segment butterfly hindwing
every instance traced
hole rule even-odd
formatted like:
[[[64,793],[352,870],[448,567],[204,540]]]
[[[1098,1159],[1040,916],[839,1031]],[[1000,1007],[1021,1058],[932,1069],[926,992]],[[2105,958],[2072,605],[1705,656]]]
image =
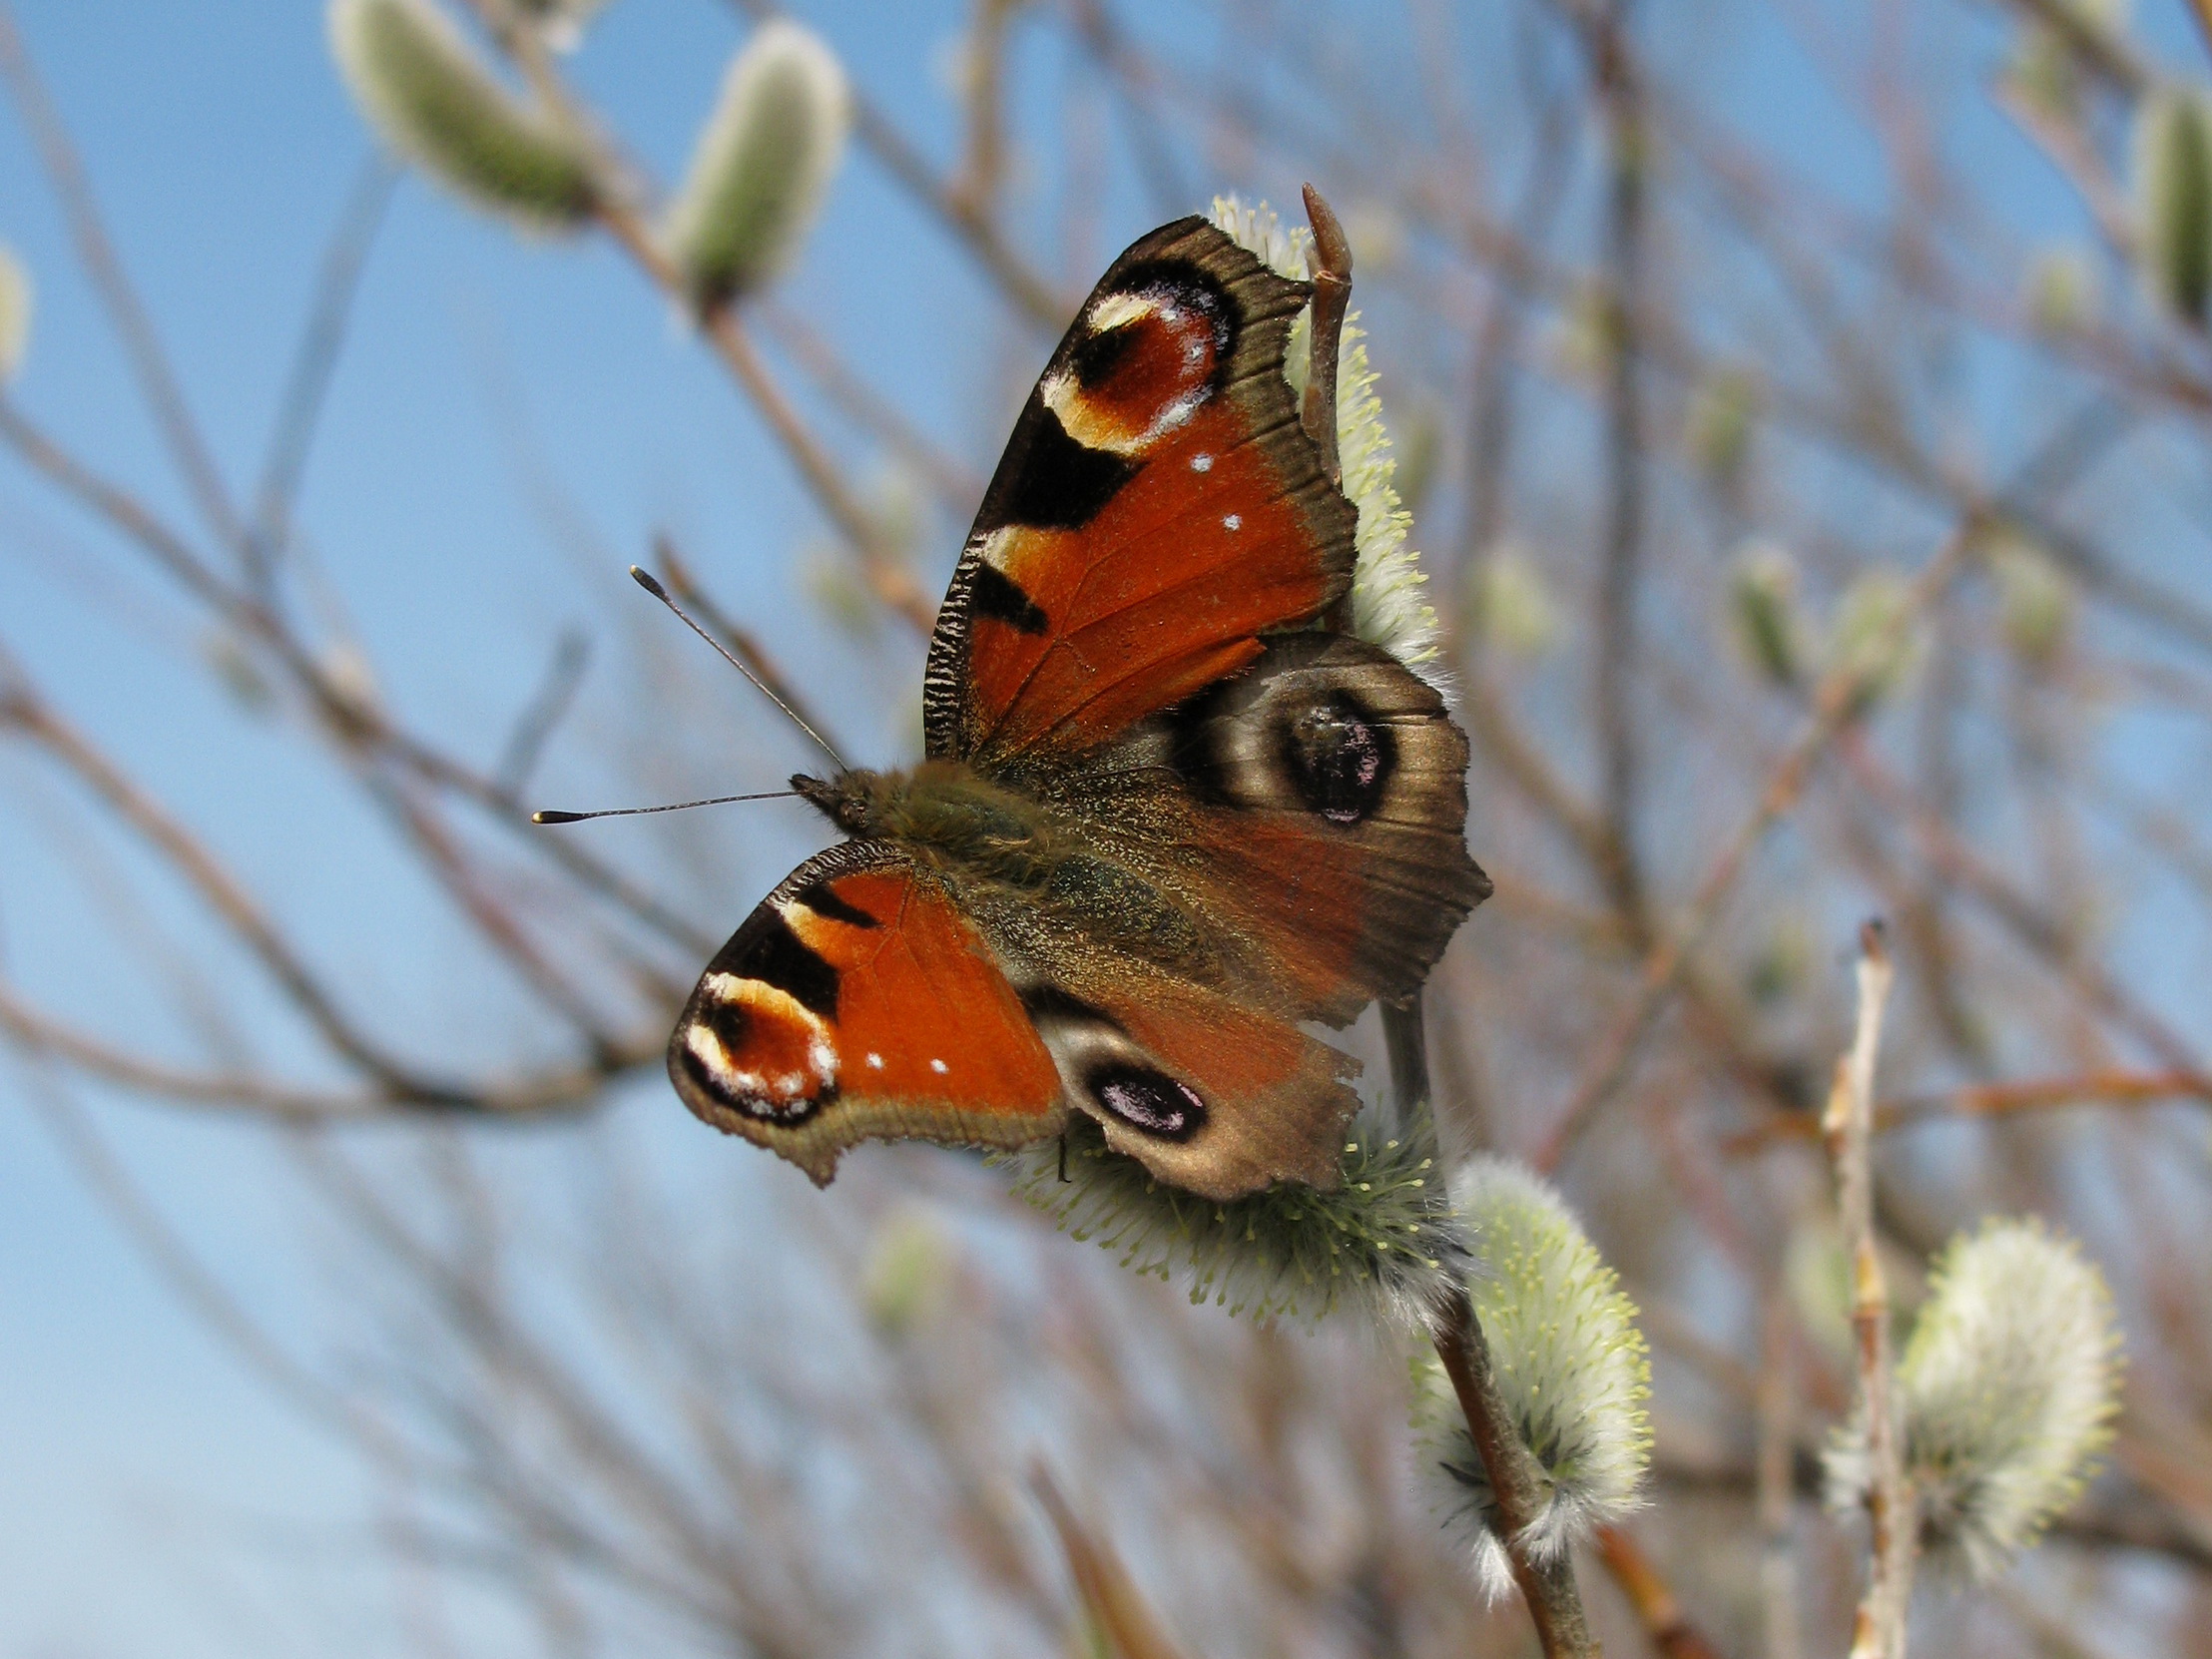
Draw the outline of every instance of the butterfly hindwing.
[[[1356,513],[1322,471],[1283,370],[1292,322],[1311,290],[1274,273],[1203,219],[1168,225],[1132,246],[1101,279],[1031,394],[983,502],[941,612],[924,690],[928,753],[1004,767],[1039,749],[1084,752],[1245,666],[1260,654],[1262,634],[1313,623],[1339,607],[1350,586]]]
[[[1274,635],[1252,666],[1079,762],[1033,780],[1048,807],[1076,827],[1081,850],[1038,895],[975,893],[979,923],[1010,970],[1058,1068],[1069,1103],[1103,1124],[1110,1147],[1138,1158],[1162,1182],[1225,1199],[1283,1179],[1333,1185],[1352,1096],[1349,1059],[1299,1028],[1302,1022],[1346,1023],[1370,1001],[1415,990],[1489,882],[1464,850],[1466,744],[1436,692],[1382,649],[1341,634]]]
[[[1057,1065],[1068,1101],[1103,1125],[1109,1147],[1137,1158],[1158,1180],[1204,1197],[1228,1200],[1286,1180],[1333,1188],[1345,1125],[1360,1103],[1348,1083],[1358,1064],[1281,1017],[1179,976],[1124,962],[1025,994],[1039,1030]]]
[[[1055,1065],[1006,977],[938,881],[889,842],[862,839],[834,847],[804,864],[769,896],[710,963],[672,1036],[668,1067],[680,1096],[699,1118],[780,1153],[826,1184],[844,1150],[861,1139],[917,1137],[954,1145],[1016,1146],[1051,1137],[1060,1128],[1060,1087]]]
[[[1191,814],[1163,860],[1194,844],[1207,850],[1188,876],[1205,907],[1252,947],[1249,956],[1271,997],[1283,997],[1297,1017],[1343,1024],[1372,999],[1403,996],[1419,986],[1470,909],[1489,894],[1491,884],[1465,848],[1467,744],[1436,691],[1381,648],[1341,634],[1277,636],[1252,668],[1202,694],[1157,723],[1166,766]]]

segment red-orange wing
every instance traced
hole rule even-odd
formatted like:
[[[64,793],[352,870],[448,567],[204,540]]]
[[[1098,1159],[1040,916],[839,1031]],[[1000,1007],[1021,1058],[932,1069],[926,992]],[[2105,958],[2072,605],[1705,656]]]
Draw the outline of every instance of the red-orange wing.
[[[940,614],[925,685],[926,744],[932,757],[1010,764],[1039,746],[1086,751],[1244,667],[1260,654],[1262,634],[1317,623],[1339,606],[1351,584],[1355,511],[1322,471],[1282,371],[1292,322],[1311,290],[1274,273],[1203,219],[1164,226],[1130,248],[1101,279],[1031,393],[982,505]]]
[[[699,1118],[778,1152],[827,1185],[845,1149],[864,1139],[921,1138],[948,1145],[1019,1146],[1055,1136],[1062,1124],[1061,1086],[1054,1064],[1010,983],[942,888],[887,842],[858,840],[832,848],[804,864],[769,896],[710,963],[672,1036],[668,1064],[678,1093]]]

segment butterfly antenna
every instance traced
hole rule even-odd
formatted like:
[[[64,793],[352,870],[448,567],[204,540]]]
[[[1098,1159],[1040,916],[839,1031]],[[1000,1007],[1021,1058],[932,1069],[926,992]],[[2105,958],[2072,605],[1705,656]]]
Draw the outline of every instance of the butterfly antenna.
[[[629,573],[637,583],[667,607],[765,696],[827,755],[839,773],[849,770],[838,752],[783,698],[686,611],[654,576],[640,566],[632,565]]]
[[[797,791],[786,790],[713,798],[651,807],[580,812],[545,810],[532,813],[531,822],[536,825],[564,825],[613,816],[633,816],[672,812],[707,806],[750,801],[797,798]]]

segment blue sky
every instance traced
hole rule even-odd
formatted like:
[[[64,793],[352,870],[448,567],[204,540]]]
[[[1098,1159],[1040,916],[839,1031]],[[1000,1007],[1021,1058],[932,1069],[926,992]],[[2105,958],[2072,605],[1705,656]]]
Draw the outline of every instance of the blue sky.
[[[773,619],[787,658],[848,668],[824,696],[858,749],[887,753],[896,729],[868,672],[805,602],[797,559],[816,522],[720,372],[622,261],[596,245],[526,245],[407,179],[376,248],[299,512],[402,709],[472,755],[492,754],[559,631],[663,625],[620,572],[656,526],[673,528],[732,607]],[[0,1087],[0,1654],[33,1656],[391,1650],[397,1597],[366,1534],[360,1471],[239,1368],[150,1273],[10,1081]],[[236,492],[252,487],[327,235],[371,148],[326,59],[320,5],[26,0],[17,19],[84,154],[105,213]],[[392,855],[294,737],[235,719],[198,665],[203,648],[167,591],[13,465],[0,465],[0,629],[64,709],[246,867],[273,908],[300,920],[328,964],[461,1049],[502,1045],[497,997],[460,995],[432,904],[393,876]],[[1002,416],[970,405],[996,367],[949,317],[977,315],[975,278],[867,165],[839,179],[821,233],[789,284],[796,298],[957,450]],[[0,122],[0,233],[39,281],[35,338],[13,395],[41,422],[170,513],[190,516],[13,116]],[[96,1101],[96,1121],[163,1209],[279,1332],[311,1349],[321,1326],[299,1255],[307,1232],[264,1134],[136,1105]],[[29,807],[0,821],[0,943],[12,972],[56,1006],[161,1022],[115,981],[132,948],[87,932],[82,877],[40,827],[72,820],[72,796],[19,757],[0,756],[0,792]],[[741,30],[715,0],[625,0],[611,8],[575,72],[642,156],[673,172]],[[934,71],[964,7],[817,7],[810,14],[913,134],[941,154],[950,141]],[[579,724],[730,723],[703,747],[759,760],[760,775],[698,785],[769,786],[801,758],[736,686],[704,708],[585,708]],[[810,842],[799,820],[721,824],[739,879],[731,919]],[[571,769],[565,801],[633,786]],[[589,527],[597,546],[561,545],[560,516]]]

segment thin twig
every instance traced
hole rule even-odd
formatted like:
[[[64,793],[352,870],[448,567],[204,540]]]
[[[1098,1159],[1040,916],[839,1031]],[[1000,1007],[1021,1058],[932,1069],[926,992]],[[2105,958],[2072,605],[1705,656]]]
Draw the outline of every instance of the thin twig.
[[[1493,1523],[1504,1541],[1514,1578],[1529,1608],[1545,1658],[1597,1656],[1601,1651],[1586,1623],[1569,1553],[1561,1550],[1540,1561],[1532,1558],[1518,1539],[1543,1505],[1546,1481],[1540,1464],[1522,1438],[1499,1389],[1486,1340],[1463,1288],[1447,1299],[1434,1339],[1436,1351],[1450,1381],[1493,1494]]]
[[[1889,1294],[1875,1227],[1872,1147],[1874,1084],[1884,1009],[1895,977],[1878,921],[1863,926],[1858,967],[1858,1016],[1853,1045],[1839,1061],[1823,1124],[1837,1176],[1839,1225],[1852,1262],[1852,1314],[1859,1370],[1861,1412],[1872,1474],[1867,1502],[1873,1529],[1869,1583],[1855,1620],[1852,1659],[1906,1659],[1906,1621],[1918,1543],[1918,1523],[1903,1456],[1903,1422],[1895,1390],[1889,1328]]]
[[[219,1108],[288,1123],[336,1123],[390,1117],[394,1112],[423,1111],[502,1118],[532,1116],[583,1109],[595,1105],[612,1079],[662,1057],[667,1042],[664,1022],[636,1034],[616,1053],[542,1072],[449,1085],[431,1098],[388,1087],[342,1091],[290,1084],[259,1074],[233,1071],[198,1071],[144,1059],[42,1013],[0,979],[0,1034],[30,1053],[52,1057],[81,1072],[153,1100],[202,1108]]]
[[[326,1382],[293,1358],[253,1317],[161,1213],[108,1144],[85,1109],[35,1061],[24,1066],[25,1098],[81,1179],[172,1294],[267,1384],[309,1418],[365,1445],[385,1438],[371,1415],[351,1396]]]
[[[542,756],[546,744],[572,704],[590,659],[589,640],[581,632],[569,628],[560,633],[540,684],[515,721],[491,779],[498,790],[518,804]]]
[[[1634,1610],[1654,1650],[1665,1659],[1720,1659],[1719,1652],[1691,1621],[1655,1564],[1625,1528],[1610,1525],[1597,1528],[1596,1547],[1615,1583]]]
[[[69,224],[83,266],[120,335],[137,377],[166,442],[209,529],[229,547],[243,546],[242,529],[227,489],[152,322],[109,238],[81,158],[32,61],[6,0],[0,0],[0,76],[5,78]]]
[[[984,477],[936,443],[888,398],[876,391],[840,357],[831,342],[801,312],[765,293],[751,301],[761,329],[816,385],[824,397],[847,419],[887,447],[924,478],[946,507],[963,516],[971,514],[987,485]]]
[[[509,831],[522,834],[535,855],[546,857],[588,888],[693,955],[710,953],[716,941],[610,864],[570,840],[533,834],[497,782],[393,725],[386,714],[335,682],[326,665],[266,605],[226,583],[183,537],[135,495],[85,465],[0,394],[0,439],[30,466],[147,555],[222,620],[269,651],[342,745],[387,759],[474,804]]]
[[[268,600],[270,579],[290,531],[290,520],[327,393],[331,385],[362,272],[401,171],[380,148],[363,166],[323,257],[307,321],[296,348],[255,496],[254,517],[247,543],[248,572],[257,592]]]
[[[1662,932],[1646,956],[1632,1000],[1608,1031],[1576,1091],[1540,1148],[1535,1161],[1540,1169],[1555,1170],[1626,1077],[1637,1048],[1673,992],[1688,957],[1702,939],[1766,831],[1797,805],[1821,756],[1860,713],[1862,671],[1847,662],[1830,671],[1815,692],[1813,710],[1795,741],[1772,771],[1755,807],[1715,856],[1679,921]],[[1978,517],[1958,526],[1915,581],[1909,603],[1901,607],[1897,626],[1907,626],[1949,581],[1981,526]]]
[[[933,628],[936,607],[888,542],[876,517],[846,483],[842,469],[813,432],[761,358],[737,304],[725,301],[709,307],[696,318],[704,334],[766,421],[817,502],[859,559],[862,575],[880,602],[926,639]],[[593,208],[602,227],[672,303],[688,304],[688,286],[636,205],[643,192],[630,165],[608,145],[597,122],[566,88],[536,31],[515,25],[489,0],[471,0],[488,31],[509,52],[545,106],[558,117],[590,158],[593,172],[607,183],[593,193]]]
[[[1601,871],[1618,913],[1640,929],[1645,904],[1636,846],[1638,798],[1637,671],[1644,507],[1644,437],[1640,381],[1642,350],[1637,323],[1643,304],[1644,178],[1648,146],[1637,75],[1618,0],[1607,0],[1584,25],[1585,48],[1607,132],[1605,460],[1606,504],[1592,652],[1594,720],[1600,746],[1600,818],[1606,829],[1607,865]]]
[[[1877,1106],[1873,1130],[1879,1135],[1942,1121],[1979,1118],[2004,1118],[2031,1112],[2098,1106],[2138,1107],[2180,1102],[2212,1107],[2212,1077],[2198,1070],[2152,1070],[2110,1069],[2058,1076],[2026,1078],[1963,1086],[1953,1090],[1886,1101]],[[1722,1153],[1736,1157],[1787,1142],[1801,1142],[1818,1136],[1819,1127],[1804,1115],[1775,1113],[1755,1127],[1721,1142]]]
[[[0,730],[12,729],[50,754],[153,846],[247,948],[331,1048],[393,1092],[425,1100],[443,1099],[450,1091],[421,1077],[357,1028],[258,902],[214,854],[81,734],[60,719],[21,679],[12,677],[0,691]]]
[[[1760,1585],[1765,1659],[1799,1659],[1803,1602],[1794,1531],[1793,1454],[1796,1442],[1796,1363],[1786,1290],[1776,1275],[1762,1293],[1759,1366],[1755,1385],[1756,1424],[1756,1509],[1761,1539]]]

